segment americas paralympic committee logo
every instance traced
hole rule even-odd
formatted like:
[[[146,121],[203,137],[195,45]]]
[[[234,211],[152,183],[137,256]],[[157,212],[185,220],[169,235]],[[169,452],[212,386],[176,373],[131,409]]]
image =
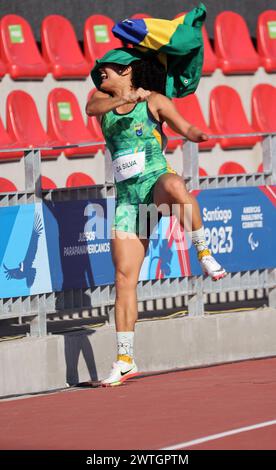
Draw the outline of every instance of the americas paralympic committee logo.
[[[248,237],[248,242],[250,246],[252,251],[253,251],[258,248],[259,244],[259,241],[254,241],[253,236],[253,232],[251,232]]]

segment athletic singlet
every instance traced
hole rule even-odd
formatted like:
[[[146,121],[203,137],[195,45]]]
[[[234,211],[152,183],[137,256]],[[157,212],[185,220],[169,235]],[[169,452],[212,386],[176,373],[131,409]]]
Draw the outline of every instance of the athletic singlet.
[[[132,110],[128,113],[120,114],[113,110],[110,111],[103,116],[102,123],[102,131],[105,138],[107,147],[111,153],[116,187],[116,209],[114,227],[120,230],[133,232],[137,230],[139,204],[149,204],[153,202],[153,188],[160,175],[170,172],[174,172],[168,165],[163,152],[165,148],[167,140],[163,132],[161,123],[155,119],[148,107],[148,103],[146,101],[136,104]],[[132,204],[131,210],[126,211],[125,204]]]
[[[155,119],[148,107],[148,102],[137,103],[129,113],[124,114],[120,114],[112,110],[104,115],[102,121],[102,129],[106,142],[107,146],[111,153],[116,184],[126,182],[131,178],[135,178],[138,183],[150,174],[167,168],[167,163],[163,151],[165,148],[167,141],[166,137],[163,132],[161,123]]]

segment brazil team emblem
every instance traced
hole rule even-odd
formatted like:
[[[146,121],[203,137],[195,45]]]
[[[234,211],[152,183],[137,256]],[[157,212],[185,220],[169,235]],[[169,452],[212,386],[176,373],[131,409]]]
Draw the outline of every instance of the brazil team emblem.
[[[143,135],[143,123],[139,123],[135,125],[134,128],[137,136],[139,137]]]

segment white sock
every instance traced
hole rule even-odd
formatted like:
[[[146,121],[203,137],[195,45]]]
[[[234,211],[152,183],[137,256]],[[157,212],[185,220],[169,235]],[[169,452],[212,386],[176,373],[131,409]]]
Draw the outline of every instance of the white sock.
[[[128,331],[130,332],[117,332],[117,360],[123,360],[123,361],[131,363],[133,360],[133,350],[134,336],[134,332],[132,331]]]
[[[206,241],[204,228],[203,225],[200,229],[193,231],[192,232],[192,241],[198,253],[202,252],[204,250],[209,250]]]

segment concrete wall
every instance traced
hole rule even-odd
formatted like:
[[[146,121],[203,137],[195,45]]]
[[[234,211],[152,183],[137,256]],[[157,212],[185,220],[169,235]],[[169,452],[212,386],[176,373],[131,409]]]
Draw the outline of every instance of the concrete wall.
[[[276,310],[266,308],[255,311],[212,315],[200,317],[188,317],[156,321],[141,322],[137,324],[135,340],[135,356],[140,371],[149,372],[203,366],[254,358],[266,357],[276,355],[275,333],[276,329]],[[72,384],[92,379],[102,379],[108,372],[116,356],[115,327],[106,325],[98,329],[68,333],[63,335],[53,335],[42,338],[25,338],[0,343],[0,397],[16,394],[24,394],[66,387],[66,383]]]

